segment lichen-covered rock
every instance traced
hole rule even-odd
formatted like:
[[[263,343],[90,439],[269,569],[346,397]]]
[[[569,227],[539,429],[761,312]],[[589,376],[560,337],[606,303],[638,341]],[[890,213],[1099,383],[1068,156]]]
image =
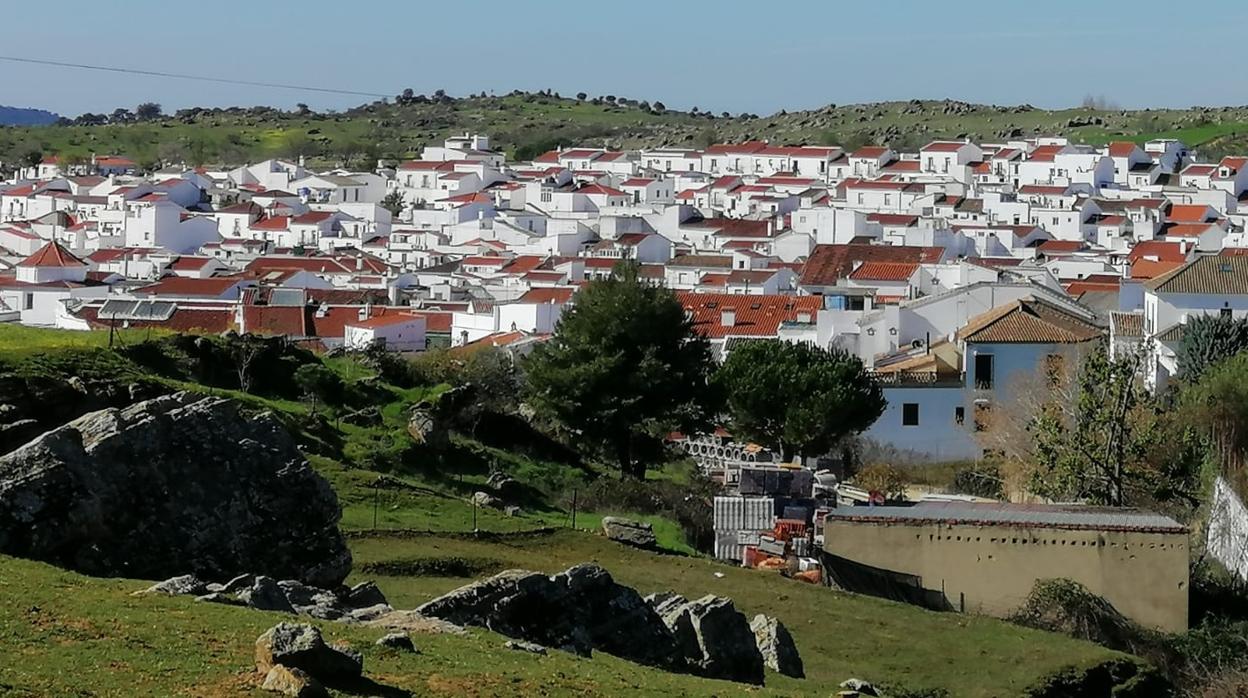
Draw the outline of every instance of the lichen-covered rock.
[[[411,638],[407,633],[397,632],[389,633],[378,639],[375,643],[377,646],[397,650],[402,652],[415,653],[417,650]]]
[[[160,579],[190,572],[202,579],[226,579],[247,571],[331,588],[340,584],[350,570],[350,553],[337,526],[341,511],[328,483],[309,467],[286,430],[273,415],[245,416],[231,400],[178,393],[124,407],[89,413],[40,436],[0,458],[0,553],[38,559],[90,574]]]
[[[677,640],[687,663],[693,672],[702,676],[761,685],[764,680],[764,659],[757,646],[754,634],[747,619],[734,605],[730,599],[708,595],[699,599],[675,606],[661,617]]]
[[[261,687],[266,690],[297,698],[329,698],[329,694],[321,683],[308,673],[298,668],[281,665],[274,665],[267,671]]]
[[[757,647],[767,667],[783,675],[795,678],[804,678],[804,667],[795,643],[787,628],[778,619],[758,613],[752,621],[750,626],[754,634]]]
[[[169,595],[200,595],[208,591],[208,585],[193,575],[180,575],[155,584],[148,588],[135,593],[134,595],[159,593]]]
[[[539,644],[520,640],[508,640],[503,645],[508,649],[517,650],[539,655],[547,655],[547,648]]]
[[[619,517],[606,516],[602,520],[602,526],[605,536],[610,540],[641,548],[652,548],[656,546],[657,541],[651,524]]]
[[[287,598],[284,591],[274,579],[262,575],[255,578],[252,585],[238,592],[237,598],[246,605],[257,610],[282,612],[294,614],[296,610]]]
[[[268,630],[256,640],[255,661],[258,671],[266,673],[278,665],[300,669],[323,681],[351,680],[360,677],[363,669],[362,656],[346,648],[326,644],[318,628],[307,624],[281,623]]]
[[[455,590],[416,609],[420,615],[442,619],[458,625],[481,626],[508,636],[588,656],[596,649],[643,664],[671,669],[682,669],[683,665],[671,635],[655,612],[633,588],[617,584],[605,570],[595,565],[579,565],[553,576],[522,570],[510,570]]]

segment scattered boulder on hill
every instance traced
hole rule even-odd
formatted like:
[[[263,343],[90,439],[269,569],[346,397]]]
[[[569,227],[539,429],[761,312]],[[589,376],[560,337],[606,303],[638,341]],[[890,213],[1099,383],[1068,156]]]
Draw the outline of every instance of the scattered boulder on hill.
[[[607,516],[602,519],[602,526],[604,534],[610,540],[641,548],[655,548],[657,541],[652,526],[648,523],[620,517]]]
[[[666,612],[660,617],[676,638],[686,663],[694,673],[704,676],[762,685],[764,680],[764,659],[756,644],[754,632],[745,616],[737,610],[730,599],[709,595],[696,600],[680,603],[670,598],[665,604]]]
[[[764,656],[757,645],[755,633],[746,617],[727,598],[708,596],[692,601],[671,593],[654,594],[643,599],[634,589],[616,583],[606,571],[595,565],[582,564],[552,576],[523,570],[510,570],[453,591],[414,610],[420,618],[437,618],[457,624],[483,627],[518,640],[589,656],[594,649],[650,666],[708,677],[757,684],[764,683]],[[793,646],[793,657],[800,663]]]
[[[267,675],[276,665],[301,670],[321,681],[338,681],[355,679],[361,676],[363,668],[362,655],[348,648],[325,643],[319,629],[309,624],[280,623],[269,629],[255,641],[255,662],[258,671]]]
[[[155,578],[191,573],[201,578],[229,578],[244,572],[257,572],[325,587],[337,586],[350,571],[351,555],[337,526],[340,510],[331,486],[308,466],[290,435],[272,414],[244,415],[233,401],[180,393],[86,414],[0,457],[0,552],[43,560],[89,574]]]
[[[258,610],[303,615],[318,619],[360,623],[380,618],[394,611],[380,590],[371,582],[364,582],[351,587],[342,586],[332,589],[314,587],[295,580],[278,581],[263,575],[242,575],[224,584],[205,584],[193,576],[185,575],[158,583],[135,594],[162,593],[173,595],[195,595],[197,601],[245,606]]]
[[[522,570],[508,570],[485,580],[462,587],[417,608],[419,614],[444,620],[460,625],[481,626],[508,636],[588,656],[596,649],[643,664],[667,668],[680,668],[674,640],[659,618],[635,590],[616,583],[606,571],[596,565],[579,565],[553,576]]]
[[[783,675],[795,678],[804,678],[804,666],[792,637],[786,627],[778,619],[760,614],[755,616],[750,626],[755,638],[756,645],[763,658],[765,665],[772,670]]]
[[[295,698],[329,698],[329,693],[319,681],[303,670],[282,665],[274,665],[266,674],[262,683],[263,689]]]

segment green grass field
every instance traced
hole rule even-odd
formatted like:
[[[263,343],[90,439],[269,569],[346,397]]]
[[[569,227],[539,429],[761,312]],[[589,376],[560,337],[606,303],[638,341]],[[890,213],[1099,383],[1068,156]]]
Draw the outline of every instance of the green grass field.
[[[1248,108],[1130,110],[1077,108],[1052,110],[932,101],[922,101],[830,106],[818,109],[753,116],[642,110],[635,105],[599,104],[567,98],[531,94],[457,99],[451,102],[404,105],[373,103],[341,113],[301,114],[270,109],[201,112],[149,122],[86,126],[0,127],[0,160],[13,163],[32,155],[60,154],[72,161],[88,159],[92,153],[125,155],[146,166],[158,163],[235,164],[270,157],[307,157],[314,168],[347,165],[371,170],[378,158],[399,159],[415,157],[424,146],[462,132],[488,133],[497,147],[514,154],[519,147],[530,158],[535,149],[578,144],[630,148],[654,146],[702,147],[713,141],[732,142],[759,138],[779,143],[835,144],[853,148],[866,143],[885,143],[912,151],[932,139],[964,137],[989,142],[1040,135],[1065,135],[1077,142],[1100,144],[1113,140],[1141,142],[1158,137],[1180,138],[1213,158],[1248,147]]]
[[[149,367],[186,359],[165,340],[124,354],[106,350],[107,333],[73,333],[0,326],[0,381],[66,381],[73,375],[90,383],[143,381],[240,399],[253,408],[273,410],[316,450],[308,459],[337,491],[357,565],[352,580],[374,578],[397,607],[411,607],[475,578],[512,566],[555,572],[580,562],[598,562],[624,582],[647,592],[671,589],[691,597],[713,592],[732,597],[744,612],[775,614],[789,625],[802,651],[810,679],[804,682],[774,677],[759,695],[827,694],[850,675],[913,689],[947,689],[952,696],[1014,696],[1061,669],[1084,669],[1122,656],[1089,644],[984,618],[932,612],[789,581],[775,574],[724,566],[695,553],[674,521],[658,516],[638,516],[654,524],[661,551],[643,552],[623,547],[595,534],[603,515],[615,511],[580,511],[572,530],[569,494],[610,473],[600,466],[546,461],[491,446],[457,433],[441,451],[406,453],[385,473],[364,469],[347,456],[405,449],[404,415],[410,405],[440,392],[446,386],[380,387],[372,370],[342,358],[326,364],[347,382],[367,381],[378,397],[380,420],[368,426],[340,423],[344,406],[318,406],[321,427],[310,427],[311,405],[287,396],[249,394],[186,380],[187,370],[206,370],[180,364],[163,374]],[[257,680],[250,668],[251,643],[277,616],[195,603],[188,599],[132,598],[128,592],[146,585],[139,581],[91,579],[39,564],[0,556],[0,696],[94,695],[99,696],[258,695]],[[330,638],[349,640],[364,652],[372,680],[419,695],[726,695],[748,690],[738,686],[647,670],[604,655],[588,661],[557,653],[545,658],[499,650],[501,638],[476,630],[469,637],[422,636],[420,656],[397,656],[372,648],[379,630],[326,625]],[[471,505],[469,498],[495,469],[506,472],[526,486],[519,516]],[[676,463],[654,473],[655,479],[688,483],[689,464]],[[145,365],[132,358],[155,348],[171,353]]]

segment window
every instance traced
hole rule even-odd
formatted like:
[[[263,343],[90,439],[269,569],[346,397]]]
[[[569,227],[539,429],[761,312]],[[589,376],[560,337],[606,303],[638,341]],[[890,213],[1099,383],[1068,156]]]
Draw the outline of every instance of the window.
[[[954,412],[954,420],[956,424],[960,426],[964,424],[965,416],[965,410],[963,406],[956,406]]]
[[[976,389],[985,390],[990,390],[993,386],[993,354],[976,354],[974,358],[974,381]]]
[[[864,203],[864,194],[862,193],[858,193],[857,196],[857,203],[860,204],[860,205]]]
[[[902,408],[902,426],[919,426],[919,403],[903,403]]]
[[[33,293],[24,293],[23,306],[25,310],[32,310],[34,297]]]

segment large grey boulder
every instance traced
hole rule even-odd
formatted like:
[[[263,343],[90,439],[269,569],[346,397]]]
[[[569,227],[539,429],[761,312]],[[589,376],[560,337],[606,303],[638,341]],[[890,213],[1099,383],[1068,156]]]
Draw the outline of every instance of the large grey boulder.
[[[754,634],[757,646],[767,667],[783,675],[795,678],[804,678],[804,667],[795,643],[787,628],[778,620],[759,613],[752,621],[750,626]]]
[[[224,579],[251,572],[332,588],[340,584],[350,570],[351,556],[337,525],[341,511],[330,485],[308,466],[290,435],[273,414],[244,415],[233,401],[178,393],[115,409],[92,412],[40,436],[0,458],[0,553],[38,559],[90,574],[160,579],[190,573],[202,579]]]
[[[656,546],[657,542],[652,526],[648,523],[619,517],[607,516],[602,519],[602,526],[604,534],[610,540],[641,548],[652,548]]]
[[[761,685],[764,680],[764,659],[756,644],[755,636],[746,617],[736,609],[731,599],[710,595],[681,604],[668,603],[662,619],[676,639],[687,664],[693,672],[702,676]]]
[[[683,662],[670,633],[652,608],[632,588],[617,584],[605,570],[595,565],[579,565],[552,576],[521,570],[510,570],[453,591],[416,609],[421,616],[441,619],[455,624],[484,627],[504,635],[587,656],[595,649],[643,664],[669,669],[683,669]]]
[[[269,629],[255,641],[255,661],[258,672],[267,673],[276,665],[299,669],[320,680],[330,682],[355,679],[361,676],[363,668],[362,656],[354,651],[325,643],[319,629],[309,624],[281,623]]]

